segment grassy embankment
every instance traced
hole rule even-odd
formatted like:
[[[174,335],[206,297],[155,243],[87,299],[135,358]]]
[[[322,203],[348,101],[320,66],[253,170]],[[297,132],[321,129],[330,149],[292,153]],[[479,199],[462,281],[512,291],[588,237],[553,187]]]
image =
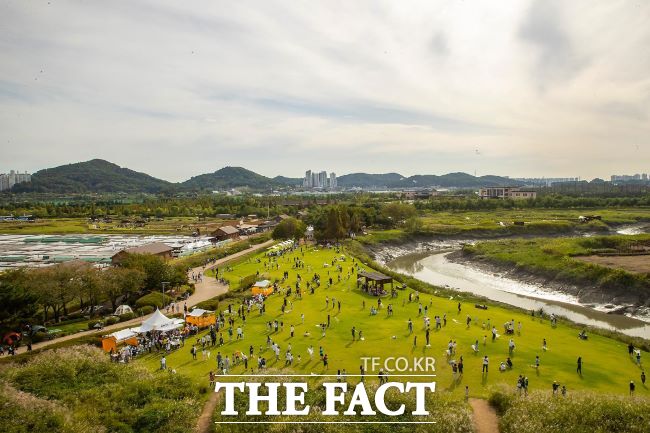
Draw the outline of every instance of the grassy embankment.
[[[463,252],[474,259],[486,261],[500,266],[513,267],[518,270],[549,279],[584,286],[594,285],[604,290],[610,290],[646,299],[650,296],[650,280],[647,274],[629,272],[622,269],[616,269],[602,266],[576,259],[577,256],[585,256],[601,252],[614,252],[620,250],[624,251],[631,245],[650,241],[650,235],[621,236],[623,235],[576,238],[550,238],[512,239],[482,242],[464,247]]]
[[[0,370],[0,400],[2,407],[0,414],[0,424],[4,433],[15,433],[150,432],[185,433],[193,428],[202,406],[196,389],[187,378],[177,375],[151,373],[139,365],[112,363],[100,349],[79,346],[71,348],[51,350],[36,356],[23,365],[14,364],[6,365]]]
[[[370,230],[366,236],[359,236],[359,241],[368,244],[405,241],[413,237],[426,237],[491,238],[507,236],[538,236],[561,235],[589,232],[605,232],[619,225],[650,222],[650,209],[640,208],[630,209],[529,209],[507,210],[426,212],[419,216],[422,225],[414,232],[409,233],[405,229],[381,230]],[[580,223],[578,219],[582,215],[600,215],[603,220],[594,220],[587,223]],[[523,222],[525,225],[514,225],[515,221]]]

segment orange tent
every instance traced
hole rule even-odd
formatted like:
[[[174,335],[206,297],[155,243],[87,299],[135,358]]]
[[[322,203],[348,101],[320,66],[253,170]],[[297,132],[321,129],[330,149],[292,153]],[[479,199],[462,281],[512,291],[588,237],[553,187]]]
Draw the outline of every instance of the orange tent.
[[[187,324],[195,325],[200,328],[204,328],[216,323],[216,317],[213,311],[204,310],[199,308],[195,308],[186,315],[185,320]]]
[[[263,280],[255,283],[252,287],[252,293],[253,295],[257,295],[261,294],[264,296],[268,296],[272,294],[273,292],[273,288],[271,285],[269,280]]]
[[[119,345],[123,344],[127,344],[133,346],[138,346],[137,333],[131,329],[124,329],[103,337],[102,342],[102,347],[105,352],[109,352],[112,350],[116,350]]]

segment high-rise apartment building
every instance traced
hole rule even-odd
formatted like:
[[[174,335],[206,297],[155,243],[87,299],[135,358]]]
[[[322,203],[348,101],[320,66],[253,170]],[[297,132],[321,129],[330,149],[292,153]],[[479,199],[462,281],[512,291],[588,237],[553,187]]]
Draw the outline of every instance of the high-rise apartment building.
[[[8,190],[17,184],[31,181],[31,174],[26,173],[19,173],[15,170],[11,170],[8,174],[0,174],[0,191]]]

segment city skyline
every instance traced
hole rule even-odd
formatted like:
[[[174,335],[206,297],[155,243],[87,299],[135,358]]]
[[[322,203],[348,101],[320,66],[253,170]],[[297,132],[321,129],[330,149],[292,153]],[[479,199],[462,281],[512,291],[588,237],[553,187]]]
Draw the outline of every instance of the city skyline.
[[[99,157],[169,181],[178,181],[228,165],[245,167],[261,174],[301,177],[300,169],[316,161],[341,173],[439,174],[460,172],[518,177],[556,177],[607,178],[613,173],[642,173],[650,156],[650,54],[650,3],[542,1],[413,2],[406,5],[393,2],[321,3],[306,5],[285,1],[246,1],[224,7],[220,2],[196,2],[191,9],[170,1],[125,3],[63,1],[47,3],[17,2],[3,4],[0,31],[0,137],[4,165],[31,171]]]

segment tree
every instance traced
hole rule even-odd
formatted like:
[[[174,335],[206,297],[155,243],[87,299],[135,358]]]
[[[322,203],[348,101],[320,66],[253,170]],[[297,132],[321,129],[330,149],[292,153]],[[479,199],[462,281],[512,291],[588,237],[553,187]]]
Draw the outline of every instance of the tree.
[[[382,208],[382,215],[390,221],[389,225],[393,227],[397,226],[407,219],[416,215],[416,211],[414,206],[408,204],[396,202],[393,202],[386,205]]]
[[[340,219],[339,209],[335,207],[331,207],[327,213],[326,224],[322,231],[321,231],[323,239],[339,241],[338,240],[345,237],[347,230],[342,224],[341,217]]]
[[[177,267],[170,266],[159,256],[148,254],[128,254],[121,263],[122,268],[141,270],[144,274],[144,288],[150,290],[160,290],[162,282],[169,282],[172,287],[177,287],[183,284],[187,283],[187,276],[183,270]]]
[[[128,297],[131,293],[141,289],[145,281],[146,275],[144,272],[138,269],[122,268],[110,268],[101,272],[101,283],[100,285],[103,295],[110,300],[113,312],[117,307],[117,302],[122,297]]]
[[[29,277],[28,272],[23,269],[18,269],[0,273],[0,323],[14,323],[20,319],[33,316],[36,312],[36,303],[38,299],[37,295],[29,289],[27,282]]]
[[[301,238],[304,234],[306,230],[306,226],[303,222],[298,220],[294,218],[287,218],[279,223],[275,228],[272,235],[274,239],[297,239]]]

